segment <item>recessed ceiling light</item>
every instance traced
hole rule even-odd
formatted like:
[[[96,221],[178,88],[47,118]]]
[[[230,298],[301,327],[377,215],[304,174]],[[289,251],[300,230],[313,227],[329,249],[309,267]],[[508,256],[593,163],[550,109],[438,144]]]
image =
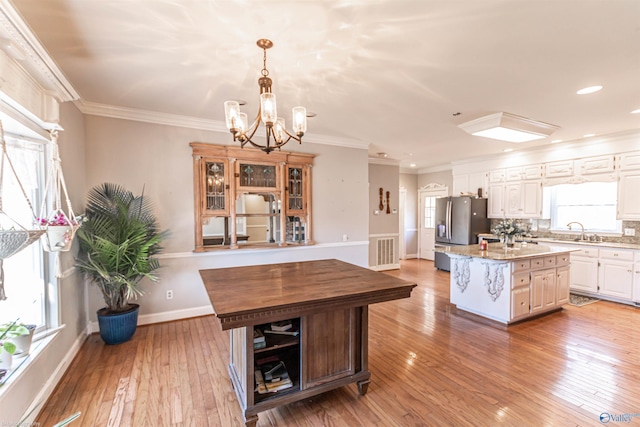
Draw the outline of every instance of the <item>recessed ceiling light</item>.
[[[409,166],[412,168],[415,168],[416,166],[416,164],[415,163],[411,163]]]
[[[384,152],[378,152],[377,155],[382,158],[387,158],[388,156],[388,154]]]
[[[510,152],[514,150],[510,148],[509,148],[505,149],[504,148],[503,152]]]
[[[598,85],[594,86],[592,86],[581,89],[576,92],[577,94],[581,95],[588,94],[600,91],[602,88],[602,86]]]
[[[589,133],[582,136],[585,137],[585,138],[595,136],[595,134],[593,133]]]
[[[499,112],[460,124],[458,127],[473,135],[505,141],[518,143],[531,141],[547,137],[560,127],[557,126],[533,120],[504,112]]]
[[[555,139],[557,140],[552,140],[551,143],[558,143],[563,141],[560,139]]]
[[[631,114],[640,114],[640,108],[638,109],[634,109],[636,110],[631,111]]]

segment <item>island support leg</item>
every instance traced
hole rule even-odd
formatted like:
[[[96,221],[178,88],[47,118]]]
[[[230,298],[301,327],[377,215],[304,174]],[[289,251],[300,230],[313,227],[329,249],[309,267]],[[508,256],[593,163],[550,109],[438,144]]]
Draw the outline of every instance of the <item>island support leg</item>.
[[[256,427],[258,419],[258,415],[253,415],[249,417],[245,417],[245,426],[248,427]]]
[[[368,372],[368,306],[362,306],[360,314],[360,355],[361,353],[360,367],[362,371]],[[368,378],[357,382],[358,390],[360,396],[364,396],[367,392],[370,381],[370,373]]]

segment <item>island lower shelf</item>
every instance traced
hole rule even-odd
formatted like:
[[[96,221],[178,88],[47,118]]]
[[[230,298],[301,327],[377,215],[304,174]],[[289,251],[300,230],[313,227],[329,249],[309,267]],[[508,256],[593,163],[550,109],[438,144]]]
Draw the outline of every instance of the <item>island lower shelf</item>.
[[[505,250],[494,247],[493,252],[497,256],[492,256],[492,251],[478,251],[477,246],[449,247],[441,250],[451,258],[450,285],[450,300],[457,308],[504,324],[508,324],[536,317],[541,314],[558,310],[569,301],[570,273],[570,251],[556,250],[546,247],[533,248],[526,252],[514,252],[510,254]]]

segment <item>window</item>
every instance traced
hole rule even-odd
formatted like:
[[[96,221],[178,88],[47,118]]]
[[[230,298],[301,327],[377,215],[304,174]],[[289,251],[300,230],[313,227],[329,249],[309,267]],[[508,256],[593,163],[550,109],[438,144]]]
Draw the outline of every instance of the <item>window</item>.
[[[4,260],[4,281],[7,300],[0,302],[0,324],[20,318],[22,323],[35,324],[39,327],[45,326],[47,319],[45,258],[39,240]],[[40,205],[42,196],[41,191],[44,187],[45,148],[43,144],[5,136],[8,154],[24,189],[35,211]],[[11,220],[16,221],[25,228],[31,229],[34,218],[31,210],[9,166],[5,160],[2,181],[2,207],[6,215],[1,214],[0,224],[5,228],[15,227]]]
[[[617,182],[590,182],[578,184],[563,184],[545,188],[549,195],[551,226],[551,230],[566,231],[568,222],[580,222],[589,232],[598,232],[621,233],[622,229],[622,221],[616,219],[617,191]]]
[[[436,197],[426,196],[424,199],[424,228],[435,228],[435,217]]]

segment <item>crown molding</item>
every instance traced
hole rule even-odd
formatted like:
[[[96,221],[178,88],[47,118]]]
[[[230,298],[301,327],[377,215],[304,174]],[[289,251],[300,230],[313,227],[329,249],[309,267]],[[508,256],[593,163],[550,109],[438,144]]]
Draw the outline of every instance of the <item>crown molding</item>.
[[[369,157],[368,159],[368,163],[371,164],[375,164],[391,166],[395,166],[399,167],[400,161],[395,159],[385,158],[381,158]]]
[[[228,130],[223,122],[198,118],[167,113],[162,113],[150,111],[110,105],[79,100],[74,102],[77,107],[83,114],[151,123],[165,125],[182,127],[219,132],[228,133]]]
[[[50,94],[60,102],[71,101],[79,99],[79,95],[40,43],[29,27],[15,9],[9,0],[0,0],[0,36],[11,41],[20,55],[20,59],[15,60],[28,71],[37,82],[50,92]]]

